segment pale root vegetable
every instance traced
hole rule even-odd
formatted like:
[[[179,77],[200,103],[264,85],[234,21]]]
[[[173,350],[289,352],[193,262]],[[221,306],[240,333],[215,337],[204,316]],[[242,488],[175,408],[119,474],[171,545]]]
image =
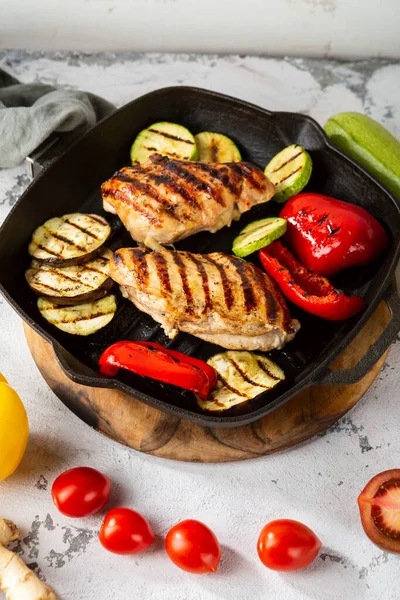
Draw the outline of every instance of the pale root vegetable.
[[[51,588],[40,580],[27,566],[19,556],[5,547],[13,541],[19,539],[20,534],[15,524],[11,521],[0,518],[0,588],[4,593],[7,600],[57,600],[57,596]]]

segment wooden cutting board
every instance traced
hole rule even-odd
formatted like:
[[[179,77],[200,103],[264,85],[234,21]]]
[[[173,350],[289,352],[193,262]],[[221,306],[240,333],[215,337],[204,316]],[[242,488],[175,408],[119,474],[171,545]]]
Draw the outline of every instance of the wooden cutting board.
[[[215,462],[235,461],[257,457],[285,450],[309,439],[328,428],[352,408],[365,393],[380,372],[386,357],[387,351],[366,376],[358,383],[347,386],[314,386],[300,393],[269,415],[251,424],[234,428],[207,428],[159,411],[121,392],[102,388],[90,388],[74,383],[65,375],[55,357],[52,346],[24,323],[25,335],[32,355],[42,375],[50,387],[63,403],[90,425],[111,438],[136,450],[164,458],[182,461]],[[345,369],[355,365],[379,336],[390,319],[390,312],[383,301],[366,325],[353,342],[331,366],[335,369]]]

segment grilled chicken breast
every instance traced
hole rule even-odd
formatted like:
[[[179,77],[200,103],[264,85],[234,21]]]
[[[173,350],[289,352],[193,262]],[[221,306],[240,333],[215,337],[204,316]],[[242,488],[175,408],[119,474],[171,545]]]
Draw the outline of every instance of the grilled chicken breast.
[[[194,335],[202,339],[229,349],[262,350],[278,349],[293,338],[299,327],[298,321],[291,320],[284,298],[267,275],[253,265],[233,256],[220,253],[204,255],[166,250],[150,252],[142,248],[124,248],[115,252],[110,261],[110,275],[120,285],[123,295],[131,300],[138,309],[150,315],[161,325],[172,340],[180,330]]]
[[[260,169],[253,165],[245,162],[231,163],[206,163],[174,160],[167,157],[155,154],[145,163],[123,168],[101,186],[104,210],[117,214],[135,241],[154,247],[154,242],[161,244],[170,244],[201,231],[209,231],[213,233],[239,219],[241,214],[247,211],[254,205],[266,202],[274,195],[275,188]]]

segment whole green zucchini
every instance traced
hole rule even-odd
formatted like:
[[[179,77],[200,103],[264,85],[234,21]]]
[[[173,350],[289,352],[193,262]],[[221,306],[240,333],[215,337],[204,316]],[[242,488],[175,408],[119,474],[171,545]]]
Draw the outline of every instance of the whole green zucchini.
[[[344,112],[333,116],[326,122],[324,129],[334,145],[363,166],[394,194],[400,202],[400,142],[386,129],[379,123],[370,117],[356,112]]]

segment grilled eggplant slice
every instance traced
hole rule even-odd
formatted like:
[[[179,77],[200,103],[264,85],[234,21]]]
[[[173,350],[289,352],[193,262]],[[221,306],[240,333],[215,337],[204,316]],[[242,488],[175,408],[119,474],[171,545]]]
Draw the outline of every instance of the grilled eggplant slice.
[[[109,274],[109,260],[113,253],[110,249],[106,248],[101,250],[98,256],[84,264],[67,267],[58,267],[33,260],[31,268],[27,270],[25,275],[27,283],[36,294],[44,296],[50,301],[58,305],[73,305],[92,301],[105,296],[114,284]]]
[[[51,324],[63,331],[73,335],[87,336],[94,333],[108,324],[112,319],[116,311],[117,306],[115,296],[111,294],[98,300],[73,306],[62,306],[56,305],[44,297],[39,297],[37,302],[38,308],[42,316]]]
[[[274,387],[285,378],[283,371],[274,363],[266,357],[245,351],[229,351],[212,356],[207,362],[217,371],[218,377],[217,385],[205,401],[197,397],[197,402],[202,409],[210,411],[222,411],[252,399],[264,392]]]
[[[229,162],[240,162],[242,159],[239,150],[232,140],[223,134],[212,132],[201,132],[194,137],[197,145],[199,156],[198,160],[202,162],[218,162],[222,163]]]
[[[141,131],[136,138],[131,148],[130,154],[132,163],[138,162],[141,163],[146,161],[152,154],[161,154],[177,160],[197,160],[198,154],[196,143],[194,137],[189,130],[182,126],[174,123],[164,122],[158,122]]]
[[[33,232],[32,239],[28,249],[31,256],[40,262],[60,266],[71,266],[86,262],[95,256],[108,239],[111,233],[111,227],[103,217],[93,214],[72,213],[60,217],[56,217],[47,221]]]

